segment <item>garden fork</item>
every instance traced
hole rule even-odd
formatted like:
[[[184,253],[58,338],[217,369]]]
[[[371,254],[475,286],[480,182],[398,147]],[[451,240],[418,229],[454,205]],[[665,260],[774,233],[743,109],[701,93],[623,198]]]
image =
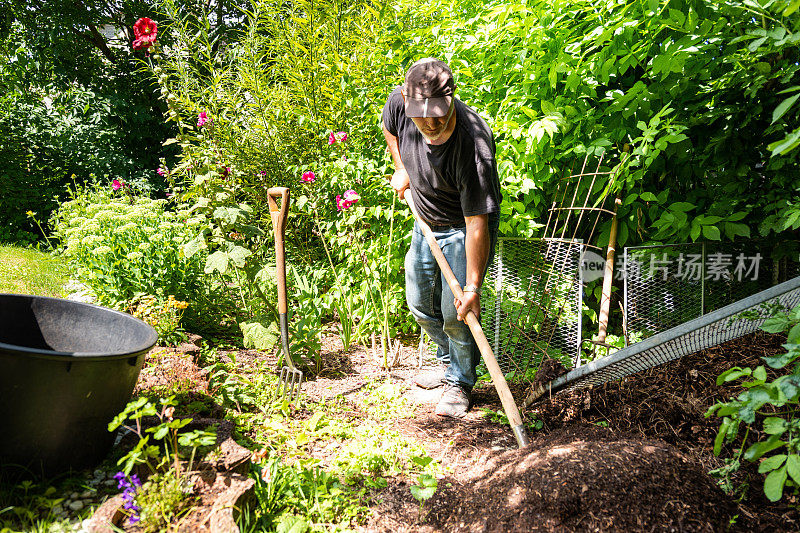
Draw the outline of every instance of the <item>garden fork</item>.
[[[285,187],[268,188],[268,201],[270,214],[275,234],[276,260],[276,277],[278,293],[278,305],[281,340],[285,366],[281,369],[278,390],[280,395],[290,400],[296,400],[299,396],[304,374],[294,366],[289,349],[287,290],[284,239],[289,200],[289,189]],[[276,201],[277,197],[281,198],[280,207]]]

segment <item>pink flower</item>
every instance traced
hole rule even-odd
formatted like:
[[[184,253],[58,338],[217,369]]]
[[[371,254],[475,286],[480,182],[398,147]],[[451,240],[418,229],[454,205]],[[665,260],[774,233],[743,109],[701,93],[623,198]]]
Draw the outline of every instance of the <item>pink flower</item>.
[[[124,186],[124,182],[120,181],[122,180],[115,179],[112,182],[112,188],[114,191],[118,191],[120,189]]]
[[[337,207],[337,210],[341,211],[349,208],[353,205],[359,200],[360,200],[360,196],[353,190],[348,190],[342,195],[337,195],[335,199]]]
[[[159,175],[163,177],[167,175],[167,174],[163,168],[161,167],[159,167],[156,171]]]
[[[311,183],[315,181],[316,177],[314,172],[312,171],[307,171],[302,174],[301,181],[305,183]]]
[[[157,35],[157,23],[151,19],[146,17],[142,17],[134,24],[133,28],[135,39],[132,46],[135,50],[150,48],[155,43]]]
[[[198,114],[198,116],[197,127],[201,127],[208,122],[212,120],[207,117],[207,113],[204,111]]]
[[[337,143],[345,142],[347,139],[347,133],[342,131],[337,132],[330,132],[329,135],[328,144],[331,145]]]
[[[231,171],[231,167],[225,167],[222,171],[222,178],[225,179],[228,177]]]

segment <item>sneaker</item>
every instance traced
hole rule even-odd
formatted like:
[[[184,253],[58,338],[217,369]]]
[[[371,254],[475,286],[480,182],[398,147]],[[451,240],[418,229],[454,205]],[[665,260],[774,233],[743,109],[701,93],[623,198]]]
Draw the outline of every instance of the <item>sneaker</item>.
[[[446,384],[442,396],[437,405],[435,410],[435,414],[442,416],[457,418],[464,418],[471,405],[471,394],[458,385]]]
[[[445,381],[445,373],[446,367],[442,365],[437,365],[437,367],[423,372],[414,377],[414,383],[418,386],[424,389],[433,389],[444,385]]]

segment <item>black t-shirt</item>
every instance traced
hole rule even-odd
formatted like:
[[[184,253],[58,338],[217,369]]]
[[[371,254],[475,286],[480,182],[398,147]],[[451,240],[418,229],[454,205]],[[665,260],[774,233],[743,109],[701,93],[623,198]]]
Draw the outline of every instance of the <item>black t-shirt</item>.
[[[465,216],[474,216],[499,212],[502,197],[495,158],[495,144],[491,130],[486,122],[472,109],[458,99],[454,99],[456,122],[455,130],[449,139],[441,145],[429,145],[412,120],[405,115],[402,96],[398,87],[389,96],[383,110],[383,123],[388,132],[397,137],[401,159],[409,175],[413,200],[421,217],[427,221],[436,224],[463,224]]]

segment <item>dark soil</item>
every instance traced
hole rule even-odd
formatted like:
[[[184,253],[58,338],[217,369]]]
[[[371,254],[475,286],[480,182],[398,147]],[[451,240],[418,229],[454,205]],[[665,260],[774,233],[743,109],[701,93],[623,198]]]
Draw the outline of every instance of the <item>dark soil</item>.
[[[447,472],[439,481],[438,490],[422,509],[409,491],[412,480],[399,477],[389,479],[389,486],[374,496],[373,512],[362,529],[369,532],[442,531],[798,531],[800,517],[790,501],[773,505],[762,496],[762,478],[755,465],[745,465],[731,479],[733,494],[725,494],[708,472],[724,463],[711,452],[719,421],[703,417],[708,407],[737,393],[735,385],[716,386],[716,377],[732,366],[758,365],[759,357],[781,351],[781,337],[758,333],[622,380],[584,391],[559,394],[539,401],[523,414],[527,422],[539,421],[542,429],[530,433],[531,447],[519,451],[508,425],[493,421],[482,413],[502,411],[499,400],[490,383],[475,388],[475,408],[462,420],[443,419],[433,414],[435,401],[418,405],[413,417],[396,420],[396,430],[419,441]],[[379,378],[408,384],[409,393],[415,391],[410,380],[416,372],[417,353],[411,348],[403,348],[399,365],[387,375],[363,346],[344,351],[335,335],[326,335],[323,348],[324,372],[304,385],[304,391],[312,400],[342,396],[353,404],[353,412],[342,416],[364,417],[356,400],[365,384]],[[140,392],[168,390],[177,380],[193,381],[192,393],[201,399],[208,391],[207,377],[197,368],[192,352],[162,351],[154,353],[136,389]],[[237,364],[245,366],[265,355],[244,349],[235,353]],[[530,384],[512,386],[519,403]],[[324,461],[324,447],[311,452]],[[561,369],[553,368],[547,371],[557,375]],[[295,416],[313,415],[300,411]]]

